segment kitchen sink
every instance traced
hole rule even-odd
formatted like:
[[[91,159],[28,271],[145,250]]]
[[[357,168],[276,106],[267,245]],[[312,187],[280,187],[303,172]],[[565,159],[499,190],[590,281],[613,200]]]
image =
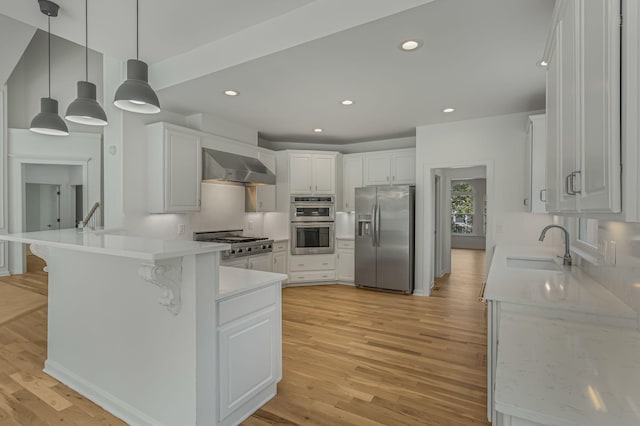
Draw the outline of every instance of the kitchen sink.
[[[558,271],[558,272],[562,271],[562,267],[551,258],[527,258],[507,257],[507,266],[513,268],[530,269],[541,270]]]

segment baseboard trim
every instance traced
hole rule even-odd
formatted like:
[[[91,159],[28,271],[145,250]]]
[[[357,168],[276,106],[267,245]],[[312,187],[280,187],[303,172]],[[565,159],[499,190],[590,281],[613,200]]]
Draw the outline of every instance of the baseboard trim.
[[[124,422],[133,426],[161,426],[162,423],[154,419],[132,406],[118,398],[92,384],[54,361],[48,360],[45,363],[44,372],[82,395]]]

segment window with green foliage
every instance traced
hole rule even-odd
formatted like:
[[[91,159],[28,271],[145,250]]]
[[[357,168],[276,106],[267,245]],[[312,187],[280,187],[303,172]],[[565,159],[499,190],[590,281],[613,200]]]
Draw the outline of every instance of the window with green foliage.
[[[451,232],[455,234],[473,234],[474,212],[474,199],[473,188],[469,183],[463,182],[452,182],[451,203]]]

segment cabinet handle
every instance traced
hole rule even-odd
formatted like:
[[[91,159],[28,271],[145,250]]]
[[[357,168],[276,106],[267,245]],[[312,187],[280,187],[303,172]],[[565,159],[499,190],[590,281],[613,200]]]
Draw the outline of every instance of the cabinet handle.
[[[573,191],[572,193],[570,181],[572,174],[570,174],[565,177],[565,193],[568,195],[575,195],[575,194]]]
[[[578,170],[571,173],[571,178],[570,180],[571,184],[571,188],[573,195],[582,193],[581,192],[581,189],[575,189],[575,184],[576,176],[579,176],[581,172],[581,171]]]
[[[340,259],[340,255],[338,252],[337,257],[337,259]]]
[[[298,266],[304,266],[304,264],[298,264]]]
[[[316,192],[318,189],[317,184],[315,187]]]
[[[547,202],[546,195],[547,190],[548,189],[544,188],[540,190],[539,194],[539,198],[541,202]],[[543,199],[543,192],[545,196],[544,197]]]
[[[395,181],[396,179],[395,175],[394,177],[393,175],[392,180]]]
[[[312,187],[310,184],[309,189],[309,191],[312,191]]]
[[[277,260],[275,257],[273,260],[274,265],[275,264],[277,264]]]
[[[524,198],[523,202],[524,206],[528,206],[528,198]]]
[[[261,202],[260,200],[259,207],[262,208],[263,204],[262,200]]]

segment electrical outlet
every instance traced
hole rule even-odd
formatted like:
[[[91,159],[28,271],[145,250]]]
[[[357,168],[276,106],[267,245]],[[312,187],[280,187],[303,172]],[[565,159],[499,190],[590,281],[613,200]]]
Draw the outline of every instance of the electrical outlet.
[[[185,233],[185,224],[178,224],[177,234],[182,235]]]
[[[607,245],[607,248],[605,256],[605,263],[608,265],[612,266],[616,264],[616,242],[614,241],[609,241]]]

